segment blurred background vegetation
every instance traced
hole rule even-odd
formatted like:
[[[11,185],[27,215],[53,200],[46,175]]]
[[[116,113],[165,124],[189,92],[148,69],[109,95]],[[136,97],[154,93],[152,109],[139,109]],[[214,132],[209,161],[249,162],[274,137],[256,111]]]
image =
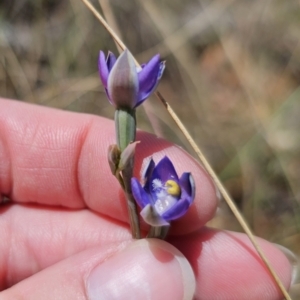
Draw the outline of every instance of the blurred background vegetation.
[[[295,253],[300,255],[300,134],[300,1],[260,0],[150,0],[93,0],[93,4],[102,12],[140,62],[147,62],[153,54],[159,53],[167,62],[167,68],[159,89],[187,127],[204,152],[254,231],[256,235],[289,248]],[[96,70],[99,49],[117,51],[112,39],[99,22],[80,0],[0,0],[0,96],[67,110],[113,117],[113,108],[108,104]],[[144,108],[138,110],[139,127],[175,142],[194,155],[188,144],[162,105],[153,97]],[[241,231],[240,226],[222,200],[217,215],[210,225],[215,227]]]

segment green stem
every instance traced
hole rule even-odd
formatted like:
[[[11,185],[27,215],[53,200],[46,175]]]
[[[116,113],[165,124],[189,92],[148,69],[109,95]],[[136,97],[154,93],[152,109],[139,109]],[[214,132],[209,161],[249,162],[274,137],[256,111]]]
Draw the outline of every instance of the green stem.
[[[130,110],[118,109],[115,112],[115,120],[116,134],[117,144],[121,152],[127,147],[130,143],[135,141],[136,131],[136,124],[135,109]],[[123,186],[125,193],[127,204],[129,216],[130,225],[132,232],[132,236],[137,239],[141,238],[139,218],[137,210],[137,206],[132,194],[131,187],[131,179],[133,175],[133,166],[134,160],[132,157],[132,162],[122,171],[122,175],[124,186]]]
[[[131,187],[131,180],[133,171],[132,168],[126,168],[126,169],[122,171],[122,175],[125,188],[125,193],[126,197],[129,216],[130,225],[132,232],[132,237],[138,239],[142,238],[141,237],[140,230],[140,225],[136,202],[134,198],[133,197]]]
[[[117,144],[121,152],[125,151],[124,150],[130,143],[135,141],[136,131],[136,122],[135,109],[129,110],[117,109],[115,112],[115,122],[116,132]]]
[[[156,238],[164,240],[166,237],[168,233],[170,226],[160,226],[158,227],[151,227],[148,233],[147,238]]]

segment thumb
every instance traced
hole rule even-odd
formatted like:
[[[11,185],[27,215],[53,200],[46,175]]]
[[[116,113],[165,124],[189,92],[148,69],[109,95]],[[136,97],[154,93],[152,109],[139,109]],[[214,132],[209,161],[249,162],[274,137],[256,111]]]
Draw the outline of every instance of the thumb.
[[[164,241],[153,239],[144,239],[133,242],[123,250],[110,256],[109,252],[103,256],[103,247],[98,247],[79,253],[44,270],[24,280],[1,293],[2,299],[45,299],[87,299],[91,300],[120,299],[186,299],[192,299],[195,289],[195,278],[191,267],[186,258],[175,248]]]

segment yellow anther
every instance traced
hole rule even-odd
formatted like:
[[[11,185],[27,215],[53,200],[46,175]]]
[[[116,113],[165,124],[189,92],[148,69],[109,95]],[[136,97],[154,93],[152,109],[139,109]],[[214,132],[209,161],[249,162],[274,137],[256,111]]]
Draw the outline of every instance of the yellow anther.
[[[171,196],[176,196],[176,197],[180,196],[181,192],[180,186],[173,180],[168,180],[167,182],[166,180],[165,186],[167,189],[168,194],[173,195]]]

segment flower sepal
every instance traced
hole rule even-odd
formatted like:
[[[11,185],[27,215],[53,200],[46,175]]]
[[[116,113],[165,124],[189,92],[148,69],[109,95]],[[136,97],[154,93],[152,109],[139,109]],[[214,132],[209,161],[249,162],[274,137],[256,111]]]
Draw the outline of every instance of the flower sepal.
[[[140,214],[146,223],[154,227],[169,226],[170,224],[162,218],[152,205],[148,204],[142,209],[142,210]]]

